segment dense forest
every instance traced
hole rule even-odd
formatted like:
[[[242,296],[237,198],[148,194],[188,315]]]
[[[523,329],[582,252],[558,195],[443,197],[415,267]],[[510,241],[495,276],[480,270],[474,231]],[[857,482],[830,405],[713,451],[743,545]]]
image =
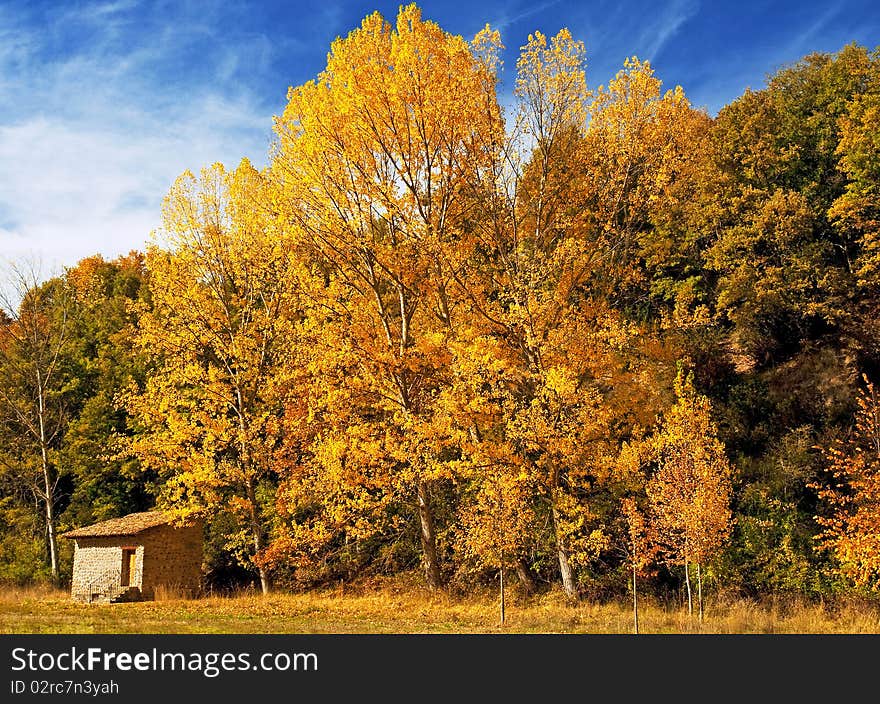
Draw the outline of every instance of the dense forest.
[[[56,536],[69,528],[159,506],[180,518],[206,518],[205,583],[219,590],[249,584],[285,590],[421,569],[427,588],[468,589],[506,577],[526,594],[557,587],[573,598],[624,596],[633,588],[656,595],[725,589],[751,596],[873,594],[880,578],[880,405],[872,383],[880,374],[880,51],[849,44],[835,54],[810,54],[712,115],[691,105],[681,87],[665,91],[650,65],[633,57],[607,85],[588,89],[585,47],[564,29],[551,38],[535,32],[519,53],[513,101],[499,102],[501,36],[488,26],[471,41],[446,33],[410,5],[390,24],[377,13],[332,45],[324,72],[288,93],[265,169],[213,165],[178,177],[163,203],[162,226],[146,249],[111,261],[91,256],[48,280],[22,262],[7,270],[0,324],[0,580],[18,584],[69,579],[72,547]]]

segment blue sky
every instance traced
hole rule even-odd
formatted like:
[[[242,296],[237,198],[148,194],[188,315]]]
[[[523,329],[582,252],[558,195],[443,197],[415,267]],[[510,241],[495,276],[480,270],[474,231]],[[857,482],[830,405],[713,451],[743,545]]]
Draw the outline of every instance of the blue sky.
[[[330,41],[356,27],[364,16],[377,9],[388,18],[396,16],[398,2],[193,0],[4,0],[0,5],[0,259],[38,258],[51,270],[98,252],[109,258],[143,246],[158,223],[162,198],[178,173],[220,160],[233,166],[243,155],[264,166],[271,135],[271,116],[283,110],[287,88],[313,78],[324,66]],[[553,34],[564,26],[587,44],[589,84],[605,83],[631,54],[650,60],[667,88],[680,83],[693,103],[714,113],[748,87],[760,88],[767,74],[813,51],[835,52],[851,41],[873,48],[880,45],[880,4],[875,0],[847,0],[837,3],[670,0],[614,2],[424,0],[423,15],[438,22],[445,30],[471,37],[487,22],[500,30],[506,47],[504,81],[508,92],[518,49],[534,29]]]

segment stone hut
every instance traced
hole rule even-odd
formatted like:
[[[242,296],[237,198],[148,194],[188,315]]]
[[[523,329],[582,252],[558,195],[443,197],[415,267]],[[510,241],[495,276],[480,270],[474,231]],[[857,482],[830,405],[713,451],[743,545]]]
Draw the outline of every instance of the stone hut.
[[[87,603],[150,600],[155,598],[157,590],[165,589],[170,593],[193,597],[200,588],[203,538],[201,524],[197,522],[184,526],[172,525],[170,516],[160,511],[150,511],[131,514],[67,532],[61,536],[75,541],[75,547],[72,586],[72,599]]]

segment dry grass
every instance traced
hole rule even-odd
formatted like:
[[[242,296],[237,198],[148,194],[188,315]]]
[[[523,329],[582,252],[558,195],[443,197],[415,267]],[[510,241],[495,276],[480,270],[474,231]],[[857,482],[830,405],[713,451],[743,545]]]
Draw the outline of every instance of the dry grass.
[[[499,626],[497,602],[488,594],[460,598],[444,592],[431,593],[407,580],[392,580],[359,589],[327,589],[297,594],[214,596],[195,600],[175,599],[168,593],[162,601],[105,605],[83,605],[72,602],[66,592],[42,588],[0,590],[0,632],[5,633],[630,633],[633,625],[628,603],[567,603],[560,593],[552,592],[529,599],[510,594],[506,625]],[[642,633],[880,633],[880,611],[874,606],[854,603],[833,608],[815,604],[783,602],[762,605],[739,599],[719,599],[708,602],[704,624],[689,620],[684,610],[646,602],[639,609]]]

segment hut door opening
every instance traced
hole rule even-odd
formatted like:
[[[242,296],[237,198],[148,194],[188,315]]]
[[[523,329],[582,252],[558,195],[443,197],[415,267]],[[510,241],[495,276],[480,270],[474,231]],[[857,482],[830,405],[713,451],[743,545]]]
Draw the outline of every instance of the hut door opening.
[[[122,568],[120,586],[133,586],[132,581],[136,574],[136,548],[123,548],[122,553]]]

